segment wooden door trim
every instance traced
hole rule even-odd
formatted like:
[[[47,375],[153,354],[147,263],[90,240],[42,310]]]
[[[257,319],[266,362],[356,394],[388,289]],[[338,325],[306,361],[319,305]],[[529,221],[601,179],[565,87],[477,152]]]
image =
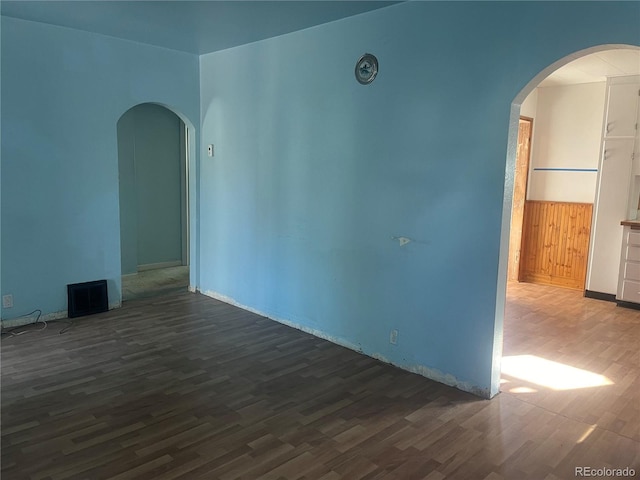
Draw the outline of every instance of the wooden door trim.
[[[534,119],[520,115],[518,123],[518,145],[514,170],[514,187],[512,201],[512,209],[509,238],[508,271],[508,280],[521,281],[520,268],[523,244],[523,226],[528,186]],[[525,122],[529,124],[528,140],[528,147],[526,153],[526,158],[522,158],[519,147],[520,141],[520,136],[521,122]],[[522,196],[518,193],[522,189]]]

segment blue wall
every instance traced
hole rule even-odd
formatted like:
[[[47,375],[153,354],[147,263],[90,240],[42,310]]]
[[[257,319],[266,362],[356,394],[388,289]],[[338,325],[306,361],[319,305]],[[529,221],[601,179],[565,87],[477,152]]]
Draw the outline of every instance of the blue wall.
[[[67,309],[66,284],[106,278],[109,284],[110,304],[120,304],[120,240],[118,184],[117,120],[132,106],[147,102],[160,102],[195,122],[199,117],[198,57],[193,55],[69,29],[2,17],[1,31],[2,93],[1,117],[2,127],[2,282],[2,294],[14,294],[14,308],[2,310],[2,319],[12,319],[38,308],[46,315],[54,315]]]
[[[2,217],[1,294],[13,293],[15,308],[2,310],[2,319],[11,319],[40,307],[46,315],[66,310],[65,286],[69,283],[108,278],[112,303],[120,301],[120,259],[116,122],[129,107],[147,102],[166,104],[187,119],[200,119],[202,163],[193,158],[190,197],[197,222],[192,222],[192,283],[203,291],[445,382],[486,396],[497,390],[493,356],[499,349],[505,271],[498,269],[510,106],[517,94],[542,69],[575,51],[606,43],[640,45],[640,5],[636,2],[409,2],[296,33],[200,57],[68,29],[2,17]],[[360,86],[353,77],[354,62],[364,51],[378,55],[381,73],[372,85]],[[399,329],[398,345],[389,345],[389,330]],[[216,157],[205,157],[208,143],[216,144]],[[412,239],[402,247],[395,236]]]
[[[518,2],[410,2],[300,32],[200,57],[201,109],[201,153],[209,143],[216,143],[216,157],[202,162],[200,178],[200,290],[437,379],[483,395],[497,392],[497,378],[492,378],[492,354],[500,348],[493,336],[503,312],[497,285],[505,273],[498,271],[510,106],[519,91],[543,68],[573,52],[603,43],[640,44],[640,3]],[[376,55],[381,65],[377,80],[369,86],[360,86],[352,76],[356,59],[366,51]],[[391,328],[400,331],[396,347],[388,342]],[[395,236],[412,239],[403,247]]]
[[[123,274],[135,273],[139,267],[182,261],[182,246],[181,171],[183,166],[181,130],[185,127],[176,115],[162,106],[151,104],[143,104],[135,107],[124,114],[118,122],[118,147],[120,191],[121,253]]]

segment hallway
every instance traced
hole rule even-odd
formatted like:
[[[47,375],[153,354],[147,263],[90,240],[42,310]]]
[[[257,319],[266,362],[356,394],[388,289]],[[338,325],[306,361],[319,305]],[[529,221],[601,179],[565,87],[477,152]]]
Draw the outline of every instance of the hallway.
[[[122,300],[125,301],[162,295],[172,293],[178,291],[186,291],[189,284],[189,266],[178,266],[166,268],[141,271],[136,274],[126,275],[122,277]]]

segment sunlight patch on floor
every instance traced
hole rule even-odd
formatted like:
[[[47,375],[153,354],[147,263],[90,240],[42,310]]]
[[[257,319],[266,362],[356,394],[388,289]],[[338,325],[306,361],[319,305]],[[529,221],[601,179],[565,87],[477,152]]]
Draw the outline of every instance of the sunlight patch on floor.
[[[510,393],[535,393],[538,391],[529,387],[519,386],[521,387],[514,387],[510,389],[509,390]]]
[[[588,427],[582,436],[578,439],[576,443],[581,443],[588,438],[595,429],[596,429],[597,425],[592,425]]]
[[[605,376],[533,355],[517,355],[515,356],[503,356],[502,361],[502,373],[534,384],[556,390],[568,390],[613,385],[612,381]],[[523,391],[513,393],[527,393]]]

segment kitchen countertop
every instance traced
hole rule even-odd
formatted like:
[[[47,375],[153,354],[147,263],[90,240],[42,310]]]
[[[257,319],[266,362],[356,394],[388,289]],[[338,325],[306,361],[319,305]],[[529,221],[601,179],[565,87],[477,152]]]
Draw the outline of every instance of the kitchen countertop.
[[[626,226],[628,226],[640,228],[640,219],[636,220],[625,220],[621,221],[621,225]]]

